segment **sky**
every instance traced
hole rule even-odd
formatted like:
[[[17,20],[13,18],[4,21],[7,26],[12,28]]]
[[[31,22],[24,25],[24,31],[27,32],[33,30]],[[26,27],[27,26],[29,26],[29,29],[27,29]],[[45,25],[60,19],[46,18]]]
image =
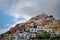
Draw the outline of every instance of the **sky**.
[[[53,15],[55,18],[59,19],[60,17],[60,0],[0,0],[0,34],[5,32],[9,30],[10,28],[15,26],[17,24],[23,22],[25,22],[32,17],[37,15],[43,13],[43,12],[49,15]]]

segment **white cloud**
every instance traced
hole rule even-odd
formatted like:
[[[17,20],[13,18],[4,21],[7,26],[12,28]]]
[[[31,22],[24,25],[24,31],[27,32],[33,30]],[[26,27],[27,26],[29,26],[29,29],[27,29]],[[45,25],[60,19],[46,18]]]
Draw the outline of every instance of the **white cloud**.
[[[9,29],[1,29],[0,32],[0,34],[7,32]]]
[[[18,18],[20,17],[20,14],[16,13],[15,14],[14,12],[13,17],[17,19]]]
[[[12,26],[13,27],[17,25],[15,24],[23,23],[29,20],[31,17],[25,20],[22,20],[18,21],[11,25],[10,26],[9,30]]]
[[[6,29],[2,29],[1,31],[0,29],[0,34],[4,33],[8,30]]]

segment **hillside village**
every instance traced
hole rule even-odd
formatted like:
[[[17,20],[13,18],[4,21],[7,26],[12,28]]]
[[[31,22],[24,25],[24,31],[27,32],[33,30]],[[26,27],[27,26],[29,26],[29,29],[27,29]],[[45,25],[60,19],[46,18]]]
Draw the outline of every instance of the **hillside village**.
[[[43,13],[44,14],[40,14],[34,17],[33,17],[27,21],[28,22],[18,24],[14,27],[11,27],[10,30],[5,33],[0,35],[0,40],[16,40],[14,39],[20,40],[20,36],[22,38],[26,38],[23,40],[33,40],[46,39],[44,38],[51,40],[52,40],[52,37],[58,37],[59,40],[60,40],[60,19],[55,19],[53,15],[49,15],[49,17],[47,14]],[[16,37],[17,37],[17,38],[16,39]]]

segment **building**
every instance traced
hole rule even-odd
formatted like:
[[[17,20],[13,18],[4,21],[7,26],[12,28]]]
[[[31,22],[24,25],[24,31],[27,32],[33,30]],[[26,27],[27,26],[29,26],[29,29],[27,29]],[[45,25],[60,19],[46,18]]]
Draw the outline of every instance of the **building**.
[[[51,33],[52,35],[50,36],[55,37],[59,37],[60,35],[60,31],[56,31]]]
[[[28,24],[24,24],[24,27],[25,31],[29,31],[29,25]]]
[[[36,38],[37,36],[37,34],[35,33],[30,33],[30,36],[28,37],[32,38]]]

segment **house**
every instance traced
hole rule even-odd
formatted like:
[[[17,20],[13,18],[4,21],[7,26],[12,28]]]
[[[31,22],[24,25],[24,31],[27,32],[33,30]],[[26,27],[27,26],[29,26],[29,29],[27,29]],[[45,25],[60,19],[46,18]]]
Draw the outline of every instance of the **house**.
[[[28,37],[32,38],[37,37],[37,34],[35,33],[30,33],[30,36]]]
[[[29,25],[30,29],[32,27],[34,27],[34,23],[30,23]]]
[[[11,32],[9,33],[15,33],[16,31],[16,27],[11,27],[9,31]]]
[[[31,23],[30,26],[29,30],[31,31],[29,32],[37,32],[37,25],[36,27],[35,23]]]
[[[24,28],[27,32],[29,29],[29,25],[28,24],[24,24]]]
[[[22,33],[24,32],[24,28],[22,28],[24,27],[20,28],[19,32]]]
[[[57,37],[55,36],[59,37],[60,35],[60,31],[56,31],[51,33],[52,35],[52,37]]]
[[[51,33],[52,31],[52,29],[44,29],[44,31]]]
[[[30,28],[30,32],[37,32],[37,28]]]
[[[30,32],[37,32],[42,29],[44,28],[43,23],[44,22],[42,22],[38,20],[37,21],[33,21],[35,22],[29,25],[34,27],[30,27]]]
[[[37,32],[44,32],[44,27],[43,22],[39,21],[35,22],[37,24],[35,24],[37,27]]]
[[[35,37],[36,37],[37,29],[37,27],[35,23],[31,23],[30,26],[29,31],[30,29],[30,37],[29,35],[30,38]]]
[[[52,37],[56,37],[56,33],[54,32],[52,32],[51,35]]]
[[[18,29],[15,29],[21,33],[25,32],[24,31],[24,25],[22,25],[16,28]]]
[[[42,18],[47,19],[48,17],[48,15],[47,15],[44,13],[37,16],[37,17],[41,19]]]
[[[30,33],[24,32],[23,33],[19,33],[15,38],[14,40],[26,40],[27,39],[27,35]]]

